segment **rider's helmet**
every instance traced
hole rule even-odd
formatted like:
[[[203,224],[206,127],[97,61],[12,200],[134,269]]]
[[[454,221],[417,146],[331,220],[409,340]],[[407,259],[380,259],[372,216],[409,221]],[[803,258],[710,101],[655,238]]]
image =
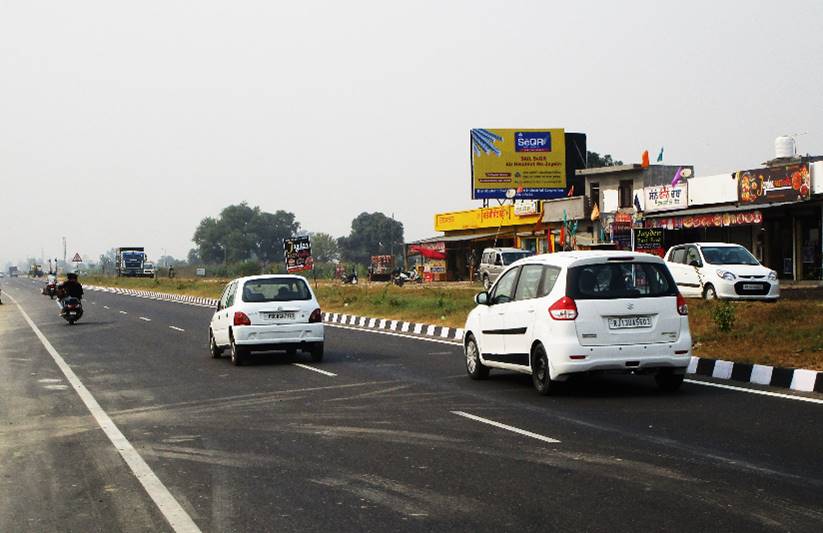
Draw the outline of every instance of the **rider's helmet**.
[[[73,281],[77,281],[78,277],[77,274],[72,272],[67,274],[67,279]]]

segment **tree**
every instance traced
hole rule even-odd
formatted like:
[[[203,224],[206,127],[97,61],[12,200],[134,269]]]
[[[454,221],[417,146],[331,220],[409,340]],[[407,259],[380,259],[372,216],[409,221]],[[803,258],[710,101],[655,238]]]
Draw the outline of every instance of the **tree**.
[[[115,269],[116,254],[116,250],[112,248],[105,253],[100,255],[98,264],[99,264],[100,271],[104,274],[109,273],[114,273]]]
[[[338,242],[343,259],[363,264],[369,263],[371,255],[395,255],[402,252],[402,247],[404,243],[404,229],[402,223],[379,212],[370,213],[363,212],[352,221],[350,235],[346,237],[341,237]]]
[[[283,239],[299,231],[300,224],[296,221],[294,214],[280,210],[274,213],[262,212],[259,207],[251,208],[244,202],[236,205],[231,205],[223,209],[218,218],[207,217],[202,220],[194,233],[193,240],[196,245],[195,258],[190,251],[189,259],[209,264],[230,263],[253,260],[266,264],[283,259]]]
[[[312,255],[315,261],[328,263],[339,260],[340,256],[340,249],[337,240],[327,233],[315,233],[311,235]]]
[[[623,165],[623,162],[619,160],[614,160],[610,154],[605,154],[601,157],[598,153],[589,151],[587,151],[587,168],[594,168],[610,166],[618,166]]]

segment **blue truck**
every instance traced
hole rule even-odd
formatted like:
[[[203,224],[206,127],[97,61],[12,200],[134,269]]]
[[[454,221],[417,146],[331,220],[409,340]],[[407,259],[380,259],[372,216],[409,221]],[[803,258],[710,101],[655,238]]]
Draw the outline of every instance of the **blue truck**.
[[[116,273],[118,277],[154,277],[153,268],[149,275],[144,267],[147,262],[147,258],[144,247],[121,247],[116,249]]]

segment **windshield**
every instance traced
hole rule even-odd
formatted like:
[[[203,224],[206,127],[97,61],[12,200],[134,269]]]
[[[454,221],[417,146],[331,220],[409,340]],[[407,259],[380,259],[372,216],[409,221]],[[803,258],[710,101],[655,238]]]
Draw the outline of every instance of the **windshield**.
[[[296,278],[266,278],[248,281],[244,284],[242,298],[243,302],[279,302],[301,300],[311,300],[311,294],[306,284],[302,279]]]
[[[757,259],[747,250],[740,246],[727,246],[723,247],[701,247],[706,263],[722,265],[733,265],[737,264],[744,265],[759,265]]]
[[[510,265],[516,261],[523,258],[532,256],[534,254],[529,251],[524,251],[520,252],[502,252],[502,258],[504,266]]]

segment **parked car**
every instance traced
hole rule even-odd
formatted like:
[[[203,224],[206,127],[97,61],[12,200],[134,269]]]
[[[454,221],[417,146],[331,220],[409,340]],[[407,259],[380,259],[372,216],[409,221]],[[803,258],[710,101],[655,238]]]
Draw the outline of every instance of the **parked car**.
[[[465,325],[464,347],[467,372],[474,379],[485,379],[492,367],[531,374],[534,386],[540,394],[548,394],[557,382],[579,373],[610,372],[654,375],[659,388],[664,391],[673,391],[679,388],[690,360],[692,341],[689,328],[687,305],[662,259],[648,254],[610,251],[585,251],[548,254],[521,259],[508,267],[489,291],[479,293]]]
[[[755,257],[744,247],[736,244],[722,243],[690,243],[669,248],[665,256],[665,260],[682,294],[689,297],[703,297],[707,299],[754,299],[777,300],[781,294],[776,272],[761,265]]]
[[[230,350],[232,364],[241,365],[252,352],[282,350],[293,355],[298,349],[310,353],[313,361],[321,362],[324,352],[324,329],[320,307],[314,294],[305,278],[294,275],[262,275],[235,279],[226,285],[210,323],[209,332],[210,350],[212,357],[219,358],[225,349]]]
[[[506,268],[517,260],[534,255],[531,251],[514,248],[499,247],[501,248],[486,248],[483,252],[478,269],[478,277],[482,282],[487,291]]]

